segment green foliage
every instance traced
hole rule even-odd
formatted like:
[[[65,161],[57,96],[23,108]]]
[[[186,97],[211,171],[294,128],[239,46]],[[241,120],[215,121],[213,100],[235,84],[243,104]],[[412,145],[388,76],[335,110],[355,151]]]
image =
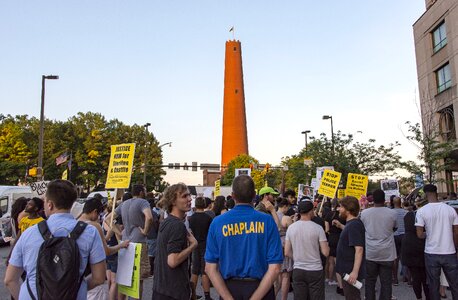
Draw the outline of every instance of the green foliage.
[[[387,145],[382,145],[376,146],[376,139],[370,139],[366,142],[355,141],[352,134],[342,134],[339,130],[334,136],[334,152],[333,150],[332,139],[328,139],[326,134],[322,133],[319,138],[310,137],[311,141],[308,145],[307,150],[307,157],[313,158],[313,164],[309,167],[304,165],[304,161],[306,149],[304,148],[299,154],[284,158],[281,164],[288,167],[286,178],[286,188],[295,188],[300,183],[310,183],[312,177],[315,177],[316,168],[323,166],[334,166],[334,169],[342,174],[341,185],[345,188],[348,173],[355,173],[367,175],[375,175],[382,174],[395,169],[399,166],[400,157],[396,148],[401,145],[397,142]]]
[[[450,156],[456,147],[456,140],[444,140],[442,137],[438,128],[431,125],[431,124],[422,130],[421,125],[418,123],[413,124],[410,122],[406,122],[408,133],[407,139],[411,142],[418,148],[419,152],[417,157],[420,162],[409,161],[403,163],[403,167],[411,173],[423,175],[424,181],[427,183],[436,183],[440,181],[437,177],[438,173],[449,169],[455,162]]]
[[[221,178],[221,185],[225,186],[229,186],[232,185],[232,182],[235,175],[235,169],[244,168],[250,168],[250,164],[254,166],[259,164],[259,161],[253,157],[249,155],[248,155],[243,154],[238,156],[229,162],[224,174]],[[253,178],[253,174],[252,172],[252,176]]]
[[[136,148],[134,162],[134,170],[131,181],[132,183],[143,182],[143,167],[146,146],[147,182],[148,190],[152,190],[157,180],[163,186],[162,177],[166,172],[157,166],[162,165],[162,155],[158,142],[152,133],[146,132],[143,126],[138,125],[128,126],[116,119],[107,121],[101,114],[91,112],[85,113],[81,112],[64,122],[58,121],[45,120],[43,156],[44,179],[51,179],[60,178],[67,165],[66,163],[59,166],[55,166],[55,158],[64,152],[72,153],[73,161],[70,177],[72,181],[87,187],[105,182],[111,149],[110,145],[124,143],[136,143]],[[26,166],[31,167],[37,164],[38,154],[39,120],[25,115],[20,116],[0,115],[0,184],[16,184],[18,180],[24,177]]]

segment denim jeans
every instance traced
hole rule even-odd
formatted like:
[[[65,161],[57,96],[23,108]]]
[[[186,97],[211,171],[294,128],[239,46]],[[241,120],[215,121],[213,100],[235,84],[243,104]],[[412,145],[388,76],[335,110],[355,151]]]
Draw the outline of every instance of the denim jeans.
[[[430,293],[430,300],[439,300],[440,298],[439,288],[440,284],[440,273],[442,267],[450,288],[452,293],[452,299],[458,299],[458,259],[456,254],[443,255],[435,254],[429,254],[425,253],[425,265],[428,285]]]
[[[366,260],[366,277],[365,284],[366,282],[365,291],[365,300],[375,300],[376,298],[375,288],[377,280],[377,277],[380,277],[381,289],[379,299],[382,300],[391,300],[392,292],[392,275],[393,261],[374,261]]]

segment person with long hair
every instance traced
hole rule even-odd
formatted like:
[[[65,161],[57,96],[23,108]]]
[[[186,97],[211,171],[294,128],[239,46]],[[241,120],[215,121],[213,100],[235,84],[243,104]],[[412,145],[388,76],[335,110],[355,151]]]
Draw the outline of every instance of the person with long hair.
[[[215,216],[218,216],[227,212],[226,204],[226,200],[225,197],[220,195],[216,197],[214,202],[213,209]]]

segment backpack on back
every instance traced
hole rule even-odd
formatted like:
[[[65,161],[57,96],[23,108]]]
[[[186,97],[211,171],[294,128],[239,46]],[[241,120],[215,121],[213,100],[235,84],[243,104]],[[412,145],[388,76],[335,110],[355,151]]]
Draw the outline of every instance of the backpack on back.
[[[80,263],[81,258],[78,245],[76,241],[85,229],[88,223],[79,221],[69,235],[64,237],[53,237],[49,229],[45,220],[38,224],[38,228],[44,240],[39,250],[36,269],[36,287],[38,300],[44,299],[51,300],[76,299],[83,277],[79,275]],[[27,278],[27,288],[32,299],[36,300],[31,290],[29,283]]]

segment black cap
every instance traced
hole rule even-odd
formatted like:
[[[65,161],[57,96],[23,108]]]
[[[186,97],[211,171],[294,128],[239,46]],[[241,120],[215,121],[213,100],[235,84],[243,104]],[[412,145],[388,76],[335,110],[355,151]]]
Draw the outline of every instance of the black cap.
[[[426,184],[425,186],[424,184],[423,191],[426,193],[437,193],[437,187],[435,185],[431,184]]]
[[[298,212],[302,214],[304,214],[310,212],[314,207],[313,203],[310,201],[300,201],[298,205]]]

